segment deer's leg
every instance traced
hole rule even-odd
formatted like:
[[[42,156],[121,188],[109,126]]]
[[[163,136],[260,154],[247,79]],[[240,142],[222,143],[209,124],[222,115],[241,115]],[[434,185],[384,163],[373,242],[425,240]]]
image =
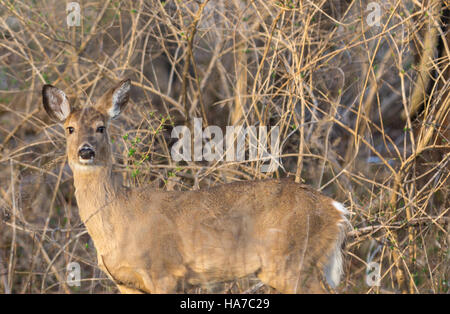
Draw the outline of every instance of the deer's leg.
[[[290,260],[279,258],[274,258],[274,259],[266,263],[257,274],[257,277],[264,283],[282,293],[324,293],[328,292],[322,284],[321,279],[322,278],[319,267],[310,263],[301,267],[297,267],[294,265],[298,265],[302,262],[297,258]]]
[[[125,286],[126,285],[117,284],[117,286],[121,294],[143,294],[143,291],[129,287]]]
[[[296,220],[284,230],[280,228],[277,229],[273,228],[264,237],[265,249],[260,252],[262,265],[261,269],[257,274],[258,278],[263,282],[268,285],[283,293],[325,293],[320,283],[322,265],[324,257],[329,250],[326,243],[325,247],[315,240],[321,235],[316,232],[312,233],[307,218],[305,222]],[[296,237],[292,238],[293,233]]]
[[[147,290],[152,292],[150,293],[161,294],[168,293],[172,293],[176,292],[177,285],[178,281],[176,277],[171,275],[167,273],[162,276],[163,272],[153,273],[150,275],[147,271],[143,270],[137,270],[137,273],[146,289]]]

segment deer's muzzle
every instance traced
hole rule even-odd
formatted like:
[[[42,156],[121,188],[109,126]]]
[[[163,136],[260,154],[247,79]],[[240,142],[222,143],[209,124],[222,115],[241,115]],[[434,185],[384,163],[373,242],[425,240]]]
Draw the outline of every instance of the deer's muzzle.
[[[80,161],[93,161],[94,157],[95,157],[95,151],[90,147],[86,145],[84,145],[79,149],[78,153]]]

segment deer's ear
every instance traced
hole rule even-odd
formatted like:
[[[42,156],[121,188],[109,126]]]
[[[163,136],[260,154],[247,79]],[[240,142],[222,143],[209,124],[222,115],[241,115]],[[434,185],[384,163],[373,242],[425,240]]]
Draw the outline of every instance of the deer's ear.
[[[56,87],[47,84],[43,86],[42,92],[44,108],[49,116],[54,120],[61,122],[65,121],[69,115],[71,111],[70,105],[64,92]]]
[[[125,80],[121,81],[118,85],[111,89],[101,97],[97,104],[97,108],[101,111],[107,114],[111,118],[109,119],[114,119],[120,115],[123,110],[129,99],[129,94],[131,83],[130,78]]]

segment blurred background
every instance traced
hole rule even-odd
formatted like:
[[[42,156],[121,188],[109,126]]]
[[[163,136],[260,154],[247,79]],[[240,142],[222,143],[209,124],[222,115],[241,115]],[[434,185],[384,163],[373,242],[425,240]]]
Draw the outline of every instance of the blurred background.
[[[189,190],[242,180],[289,177],[308,184],[345,204],[351,212],[349,233],[344,248],[345,274],[337,293],[449,293],[450,267],[449,161],[450,157],[449,62],[450,58],[449,3],[440,0],[316,1],[294,0],[108,1],[80,0],[76,2],[49,0],[0,0],[0,293],[116,293],[116,287],[97,267],[95,248],[78,215],[71,172],[66,162],[64,130],[48,118],[42,106],[41,91],[43,84],[51,84],[64,90],[72,105],[82,106],[91,103],[124,77],[132,80],[131,100],[124,113],[111,127],[115,166],[128,186],[153,185],[166,190]],[[184,125],[191,127],[193,117],[201,118],[204,126],[278,126],[280,130],[282,167],[273,173],[261,173],[262,162],[173,162],[169,151],[175,140],[170,137],[173,126]],[[215,287],[215,292],[274,292],[270,288],[257,286],[251,277]],[[69,286],[67,264],[77,262],[81,267],[81,286]],[[204,288],[196,288],[185,292],[199,293],[211,291]],[[372,284],[378,269],[380,277],[379,286]]]

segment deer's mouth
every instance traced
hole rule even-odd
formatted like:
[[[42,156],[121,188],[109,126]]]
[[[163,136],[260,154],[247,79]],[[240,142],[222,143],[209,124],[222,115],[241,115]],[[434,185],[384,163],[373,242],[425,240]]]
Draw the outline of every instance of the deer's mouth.
[[[91,147],[87,146],[83,146],[79,149],[78,156],[79,162],[84,165],[88,165],[93,163],[94,161],[95,156],[95,152]]]

